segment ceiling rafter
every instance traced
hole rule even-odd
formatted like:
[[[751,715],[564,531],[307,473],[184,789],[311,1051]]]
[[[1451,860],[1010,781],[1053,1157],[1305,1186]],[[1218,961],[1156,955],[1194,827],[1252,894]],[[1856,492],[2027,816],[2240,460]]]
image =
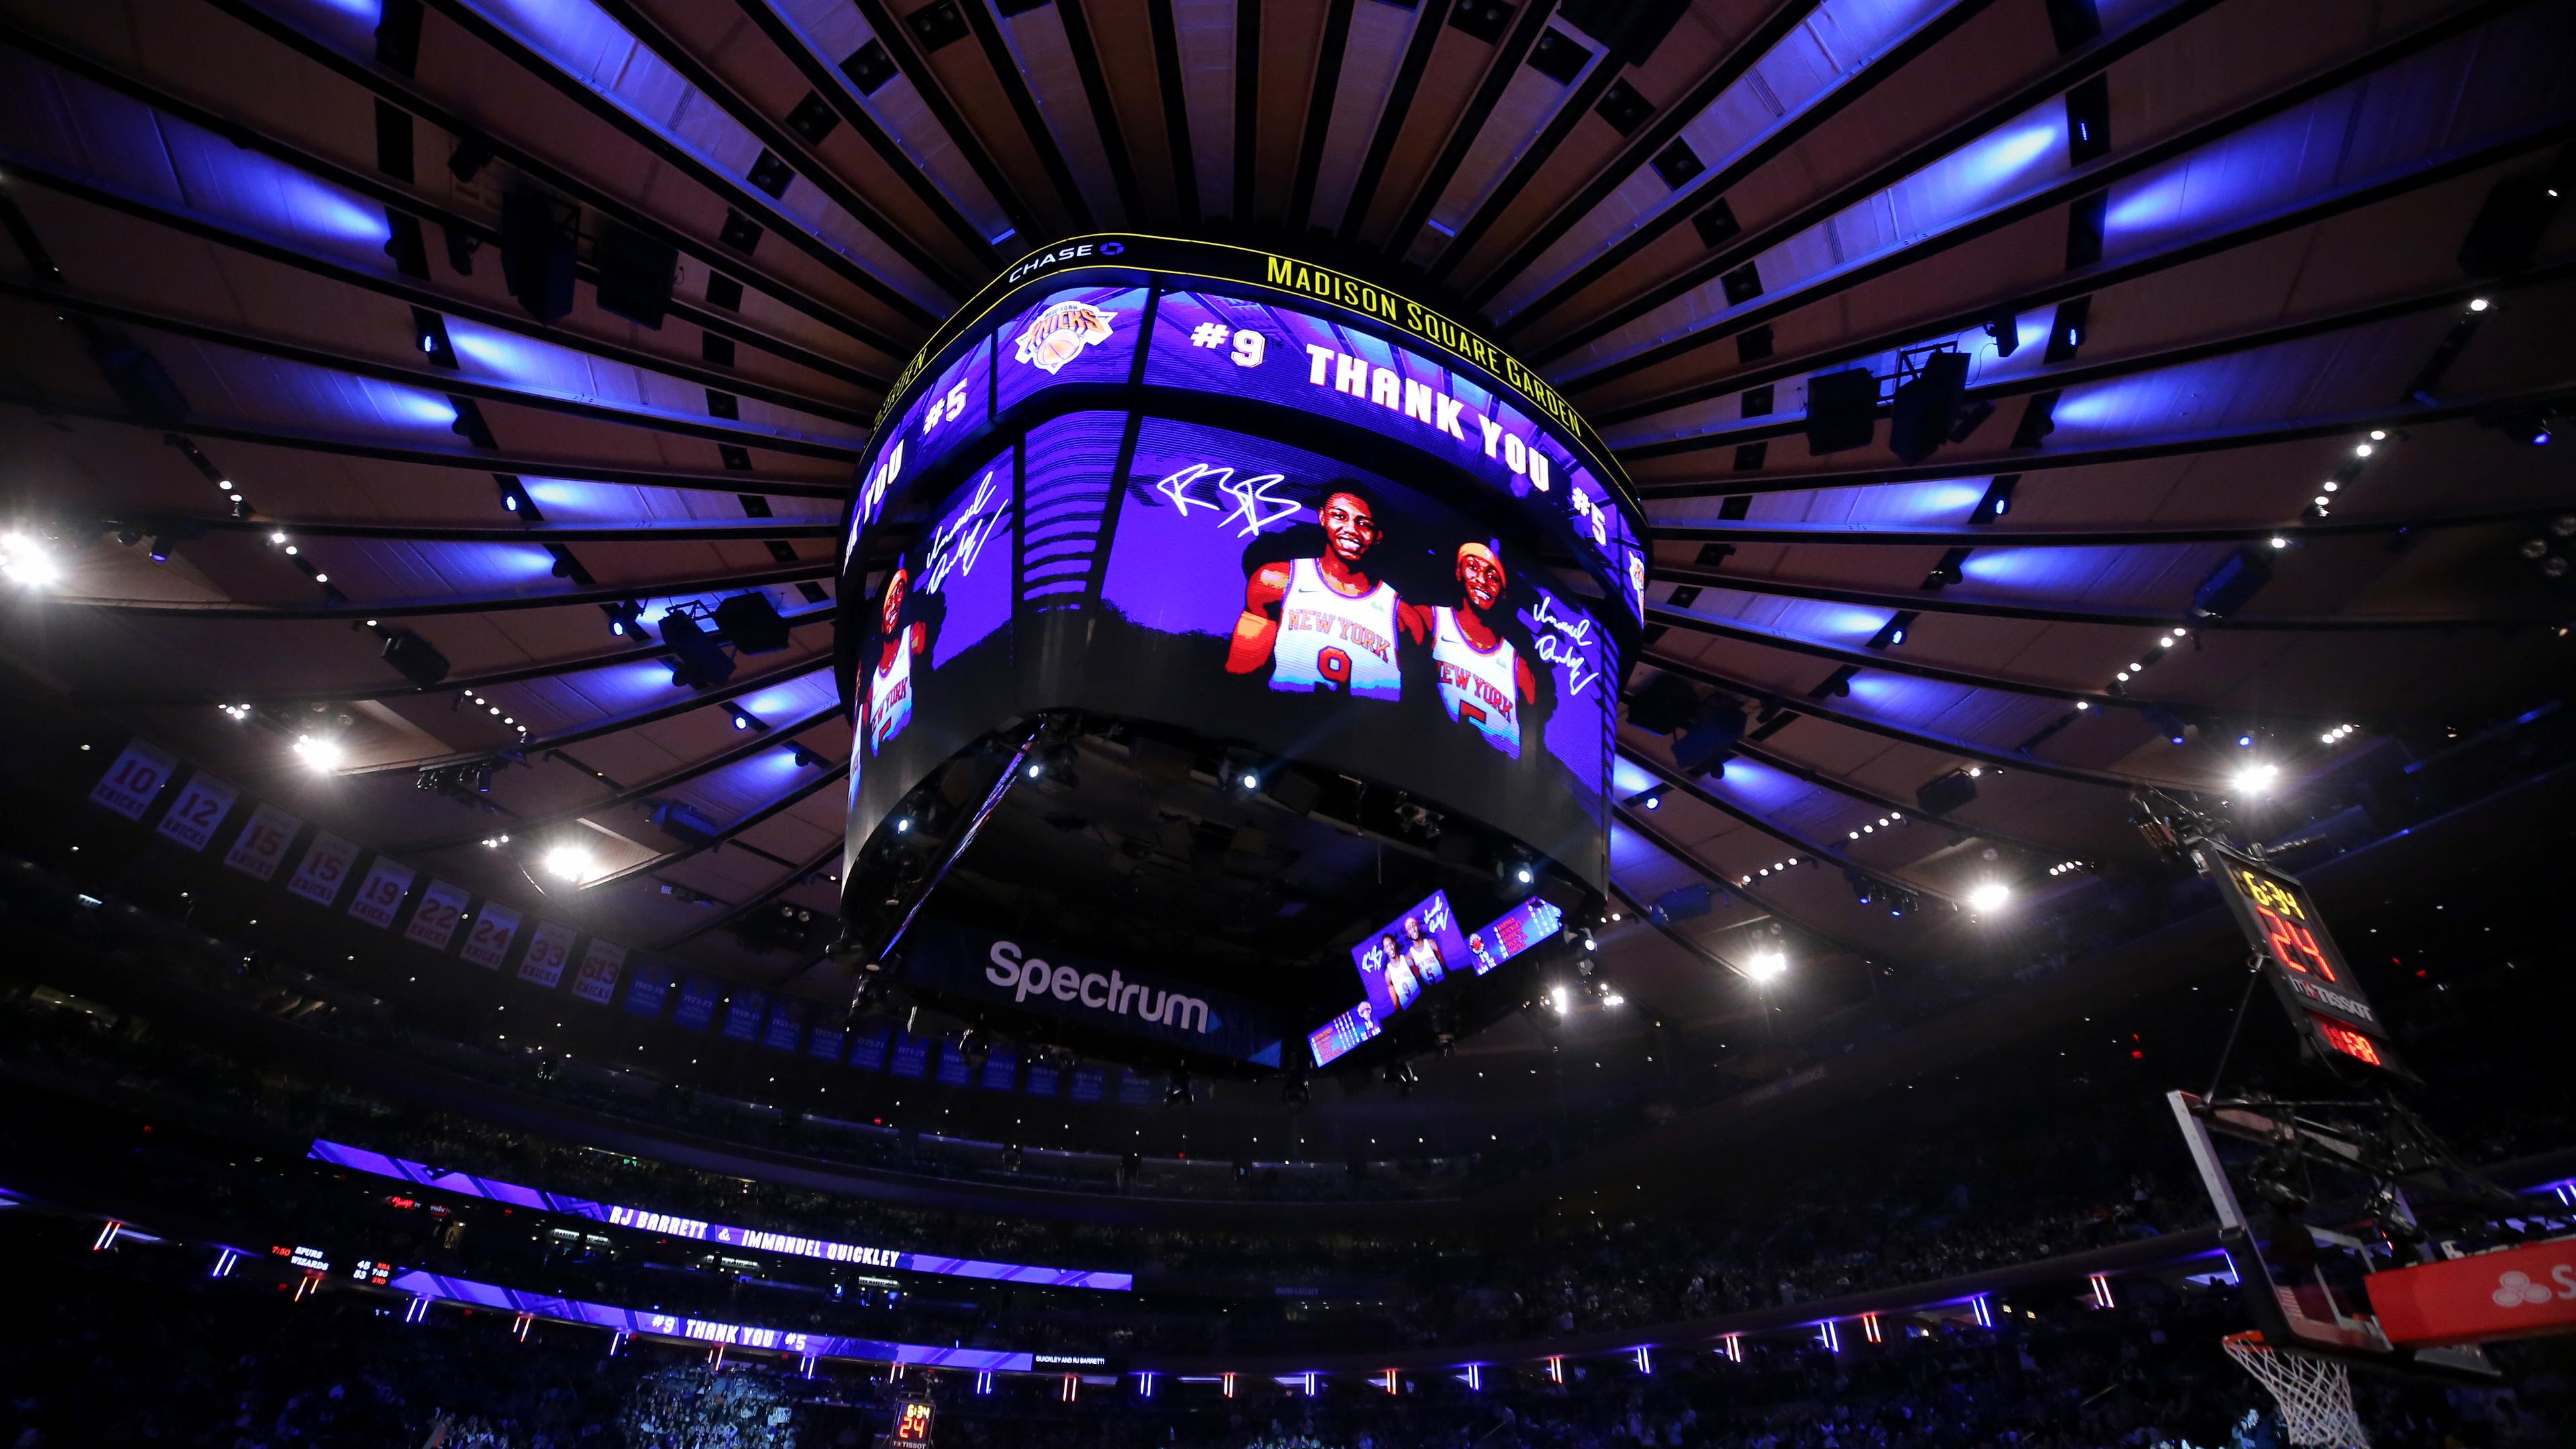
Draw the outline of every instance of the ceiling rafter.
[[[1890,872],[1852,859],[1837,847],[1807,838],[1722,797],[1684,773],[1635,750],[1621,750],[1622,756],[1676,791],[1790,847],[1803,858],[1813,858],[1850,874],[1857,874],[1894,888],[1947,903],[1955,899],[1946,892],[1907,880]],[[1638,813],[1623,803],[1622,809],[1633,821]],[[1729,889],[1750,889],[1731,882]]]
[[[1504,92],[1548,24],[1554,8],[1554,0],[1535,0],[1523,5],[1504,41],[1492,51],[1485,73],[1466,108],[1453,122],[1450,132],[1430,170],[1416,188],[1381,250],[1390,258],[1400,258],[1408,252],[1459,169]]]
[[[167,424],[139,418],[120,409],[74,400],[0,392],[0,406],[21,406],[45,416],[78,417],[150,430],[167,436],[186,435],[346,457],[493,474],[529,475],[567,480],[769,496],[846,499],[851,491],[847,484],[778,479],[751,472],[710,472],[630,467],[608,467],[522,455],[412,448],[191,418],[174,431]]]
[[[854,465],[864,454],[864,448],[833,444],[737,425],[710,416],[706,421],[614,407],[550,393],[512,388],[455,372],[393,364],[256,335],[231,327],[179,318],[97,298],[0,279],[0,294],[200,342],[347,374],[414,387],[427,392],[458,395],[646,430]]]
[[[2057,180],[1952,226],[1936,230],[1830,276],[1804,283],[1689,330],[1686,334],[1555,382],[1569,394],[1598,387],[1844,293],[2196,151],[2409,58],[2428,47],[2478,26],[2533,0],[2478,0],[2337,64],[2162,138],[2072,169]],[[1768,249],[1864,197],[1837,192],[1730,246],[1724,256],[1733,266]],[[1543,369],[1633,316],[1609,327],[1594,324],[1532,350],[1531,362]]]
[[[2515,277],[2457,284],[2341,311],[2088,363],[2072,362],[1963,389],[1962,401],[1995,401],[2136,376],[2345,331],[2353,331],[2443,308],[2460,309],[2473,298],[2549,284],[2576,275],[2576,259],[2519,273]],[[1732,447],[1748,442],[1801,435],[1807,426],[1802,415],[1658,442],[1623,446],[1617,450],[1623,461],[1640,461]],[[1892,403],[1881,404],[1874,415],[1893,415]]]
[[[82,609],[136,616],[270,622],[288,620],[338,621],[497,612],[622,602],[631,598],[669,598],[834,578],[838,569],[831,562],[821,562],[675,579],[629,581],[544,594],[511,593],[440,598],[304,605],[277,605],[125,599],[44,594],[22,596],[26,607]]]
[[[1422,0],[1415,25],[1345,203],[1336,233],[1345,246],[1355,241],[1378,190],[1395,147],[1407,122],[1411,119],[1411,107],[1447,19],[1450,0]]]
[[[764,228],[926,335],[939,324],[941,317],[860,261],[824,240],[762,192],[719,171],[689,149],[666,137],[485,17],[467,0],[422,0],[448,20],[742,214],[760,221]],[[881,335],[874,344],[899,357],[911,349]]]
[[[630,524],[535,524],[523,526],[407,522],[293,520],[264,515],[257,517],[172,514],[152,509],[127,509],[103,515],[103,526],[183,525],[213,532],[283,532],[302,538],[327,537],[402,541],[512,544],[596,544],[702,542],[725,543],[764,543],[770,540],[839,538],[842,529],[838,519],[749,519],[738,521],[641,522]]]
[[[609,18],[638,39],[687,83],[717,106],[773,154],[786,160],[822,195],[872,233],[883,244],[956,299],[971,295],[976,283],[956,273],[840,175],[803,138],[768,116],[631,0],[589,0]],[[926,325],[936,326],[935,316]]]
[[[1884,527],[1870,524],[1761,524],[1649,520],[1649,535],[1657,542],[1809,545],[2075,547],[2181,546],[2262,541],[2277,535],[2300,541],[2497,526],[2531,519],[2553,511],[2544,505],[2470,513],[2399,518],[2304,520],[2294,525],[2260,524],[2166,527],[2035,529],[2002,529],[1979,525],[1933,528]]]
[[[254,0],[199,0],[360,87],[375,97],[456,137],[476,137],[491,147],[495,159],[564,197],[668,245],[783,305],[894,359],[905,357],[911,349],[838,307],[777,276],[748,256],[681,230],[501,136],[490,134],[428,95],[409,79],[346,55],[262,10]],[[596,279],[595,268],[584,266],[584,274]]]
[[[642,802],[648,797],[696,780],[770,749],[783,748],[803,733],[838,718],[840,711],[837,702],[789,723],[758,731],[720,751],[635,785],[619,788],[598,801],[557,809],[541,815],[523,816],[504,810],[513,819],[513,830],[541,830]],[[481,844],[487,835],[480,831],[466,835],[434,837],[392,849],[395,854],[429,853]]]
[[[1980,838],[2030,851],[2036,855],[2057,858],[2067,854],[2064,848],[1962,820],[1953,816],[1931,817],[1921,814],[1919,805],[1873,790],[1839,774],[1796,761],[1747,736],[1729,747],[1737,754],[1802,781],[1859,802],[1871,808],[1903,815],[1909,824],[1923,824],[1946,829],[1958,839]]]
[[[1863,337],[1729,371],[1714,378],[1640,400],[1586,411],[1596,427],[1611,427],[1763,385],[1791,379],[1972,329],[2008,310],[2018,314],[2043,310],[2075,297],[2092,295],[2402,196],[2490,167],[2576,136],[2576,119],[2530,128],[2474,150],[2447,154],[2434,164],[2279,210],[2244,224],[2125,260],[2071,271],[2034,288]]]
[[[1645,622],[1867,669],[1907,675],[1977,689],[1986,689],[2095,707],[2162,708],[2192,711],[2200,707],[2143,700],[2030,680],[2018,680],[1906,658],[1894,652],[1850,648],[1649,603]]]
[[[11,164],[11,177],[321,279],[346,285],[491,328],[566,347],[594,357],[691,382],[699,386],[865,428],[873,427],[876,409],[820,399],[689,359],[655,352],[538,323],[525,314],[491,306],[401,277],[353,268],[222,227],[214,222],[159,208],[91,183],[38,167]]]
[[[1324,24],[1304,113],[1303,133],[1285,212],[1286,225],[1295,230],[1315,229],[1312,206],[1348,46],[1348,38],[1355,0],[1325,0]],[[1417,10],[1416,31],[1424,22]]]
[[[2220,0],[2174,0],[2119,32],[2099,38],[2058,57],[2039,74],[1958,121],[1751,236],[1740,237],[1641,296],[1610,307],[1600,317],[1620,317],[1604,333],[1716,279],[1772,245],[1925,168],[2029,110],[2059,96],[2216,6]],[[1954,4],[1866,68],[1851,85],[1839,86],[1714,174],[1695,182],[1688,198],[1660,212],[1514,317],[1516,331],[1598,282],[1699,209],[1704,199],[1720,196],[1870,92],[1897,69],[1914,61],[1985,7],[1985,0]]]
[[[726,824],[702,842],[697,841],[581,883],[580,890],[587,891],[657,872],[703,853],[710,852],[791,809],[848,776],[851,764],[845,759],[830,766],[783,795]]]
[[[1147,0],[1148,19],[1152,37],[1164,137],[1170,156],[1180,224],[1196,224],[1205,218],[1190,126],[1183,67],[1172,0]]]
[[[274,705],[383,700],[419,696],[467,693],[500,686],[556,678],[655,659],[669,653],[664,645],[652,643],[585,656],[552,660],[471,675],[453,676],[428,687],[411,683],[300,691],[74,691],[73,697],[86,703],[155,707],[195,707],[234,704]],[[829,603],[781,616],[791,631],[835,620],[838,604]],[[731,642],[719,630],[711,636],[715,643]]]
[[[1875,955],[1874,950],[1817,923],[1813,916],[1784,909],[1775,897],[1738,883],[1694,852],[1683,847],[1624,805],[1613,806],[1613,814],[1618,822],[1718,890],[1749,903],[1776,920],[1840,952],[1867,961]],[[1911,886],[1902,887],[1910,892],[1929,894]]]
[[[2186,603],[2167,609],[2112,609],[2068,603],[1965,599],[1944,590],[1893,591],[1801,582],[1666,564],[1655,569],[1656,581],[1725,589],[1744,593],[1886,609],[2026,620],[2035,622],[2137,628],[2169,628],[2177,625],[2212,632],[2380,632],[2410,630],[2512,630],[2551,621],[2539,617],[2417,616],[2348,617],[2337,615],[2200,617]]]
[[[1054,8],[1063,28],[1066,46],[1085,96],[1086,105],[1101,142],[1129,226],[1143,225],[1147,215],[1133,162],[1081,0],[1061,0]]]
[[[844,853],[844,844],[836,839],[799,865],[794,866],[770,885],[719,914],[659,941],[651,948],[658,951],[672,950],[704,934],[730,925],[821,873]],[[801,967],[787,975],[801,974]]]
[[[1077,230],[1090,231],[1099,224],[1088,198],[1072,172],[1066,156],[1026,80],[986,0],[961,0],[957,8],[963,13],[999,88],[1004,94],[1026,138],[1070,214]]]
[[[1433,285],[1443,285],[1513,203],[1525,197],[1550,159],[1617,81],[1623,66],[1606,55],[1596,62],[1553,117],[1459,228],[1455,236],[1446,240],[1426,273]]]
[[[1630,889],[1614,878],[1610,882],[1610,894],[1652,929],[1705,964],[1723,970],[1739,980],[1749,980],[1749,974],[1694,937],[1687,936],[1665,921],[1657,918],[1653,909],[1642,903]],[[1742,929],[1744,924],[1758,924],[1758,919],[1754,922],[1727,926],[1728,930]]]
[[[906,150],[846,88],[843,80],[777,12],[769,0],[737,0],[738,7],[770,41],[777,52],[794,66],[817,96],[868,145],[887,167],[979,263],[988,268],[999,267],[999,253],[957,205]]]
[[[340,772],[346,778],[401,774],[475,762],[504,753],[512,759],[538,755],[656,723],[714,705],[735,703],[753,693],[830,669],[832,661],[828,654],[809,655],[756,676],[728,681],[721,691],[691,695],[642,710],[608,717],[558,734],[531,737],[510,744],[501,751],[489,749],[453,751],[440,755],[368,765]],[[460,693],[465,686],[445,685],[420,693]]]
[[[1747,682],[1701,663],[1647,650],[1639,661],[1666,672],[1753,699],[1777,711],[1798,714],[1836,725],[1983,763],[2124,791],[2140,786],[2197,791],[2200,786],[2180,781],[2158,779],[2063,764],[1996,747],[1857,715],[1804,697],[1794,697],[1770,687]]]
[[[2396,430],[2475,416],[2490,410],[2553,401],[2576,389],[2576,376],[2540,385],[2425,404],[2404,401],[2338,415],[2247,425],[2066,450],[2029,449],[1940,462],[1792,472],[1748,473],[1730,478],[1660,482],[1640,479],[1636,491],[1642,500],[1807,491],[1824,488],[1938,480],[1960,476],[2007,472],[2024,473],[2145,460],[2365,433],[2374,428]]]

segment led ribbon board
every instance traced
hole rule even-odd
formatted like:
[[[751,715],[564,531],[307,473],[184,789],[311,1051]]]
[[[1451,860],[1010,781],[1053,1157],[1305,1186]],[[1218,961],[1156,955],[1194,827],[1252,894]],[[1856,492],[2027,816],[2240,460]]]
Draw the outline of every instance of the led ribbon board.
[[[2389,1028],[2375,1010],[2303,885],[2296,879],[2250,857],[2214,844],[2201,844],[2194,852],[2199,869],[2214,878],[2238,923],[2262,959],[2263,968],[2297,1027],[2327,1058],[2413,1080],[2388,1043]]]
[[[854,853],[930,770],[1005,721],[1056,708],[1176,724],[1381,782],[1505,832],[1599,888],[1606,880],[1606,796],[1619,689],[1638,636],[1645,568],[1640,515],[1599,441],[1553,390],[1489,343],[1395,293],[1265,252],[1129,234],[1066,241],[1024,261],[972,300],[913,362],[887,402],[848,522],[841,593],[844,684],[858,730],[849,833]]]
[[[985,1280],[1124,1291],[1133,1289],[1132,1274],[1058,1269],[921,1254],[707,1222],[649,1210],[597,1202],[439,1168],[317,1138],[307,1155],[313,1160],[456,1194],[719,1245],[877,1268]]]

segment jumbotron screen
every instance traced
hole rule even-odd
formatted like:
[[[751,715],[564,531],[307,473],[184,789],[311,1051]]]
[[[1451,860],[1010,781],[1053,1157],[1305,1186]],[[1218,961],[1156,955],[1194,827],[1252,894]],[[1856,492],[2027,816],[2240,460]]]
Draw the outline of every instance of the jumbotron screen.
[[[1602,480],[1607,467],[1578,418],[1514,363],[1536,396],[1509,391],[1458,353],[1440,357],[1388,294],[1315,299],[1315,272],[1268,267],[1227,280],[1149,265],[1158,247],[1175,262],[1264,255],[1136,237],[1058,246],[1079,277],[1052,268],[967,308],[889,403],[850,522],[843,590],[850,698],[858,730],[849,837],[855,849],[930,770],[1005,721],[1050,708],[1160,721],[1401,788],[1426,804],[1500,829],[1597,887],[1605,877],[1605,802],[1624,652],[1634,642],[1644,571],[1632,505]],[[879,534],[903,538],[899,556],[870,558]]]

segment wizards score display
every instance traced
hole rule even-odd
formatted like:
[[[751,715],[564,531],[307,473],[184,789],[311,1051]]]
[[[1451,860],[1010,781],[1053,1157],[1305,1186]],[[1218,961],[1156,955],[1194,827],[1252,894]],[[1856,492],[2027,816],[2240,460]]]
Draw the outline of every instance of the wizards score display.
[[[843,563],[843,681],[857,726],[848,841],[856,852],[908,791],[954,753],[1009,720],[1056,708],[1161,722],[1327,766],[1506,832],[1598,890],[1606,880],[1606,796],[1618,697],[1640,624],[1646,564],[1640,518],[1624,479],[1584,422],[1533,373],[1446,318],[1379,288],[1265,252],[1116,233],[1060,243],[1028,258],[978,294],[915,358],[884,408],[848,522]]]

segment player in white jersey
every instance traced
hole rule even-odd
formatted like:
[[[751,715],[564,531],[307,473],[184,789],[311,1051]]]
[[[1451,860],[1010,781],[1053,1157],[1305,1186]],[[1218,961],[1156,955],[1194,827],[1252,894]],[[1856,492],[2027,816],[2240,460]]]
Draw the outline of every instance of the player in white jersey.
[[[881,604],[880,646],[874,659],[868,661],[868,690],[860,727],[869,755],[874,756],[909,723],[913,711],[914,659],[928,649],[928,628],[923,622],[903,622],[902,613],[909,591],[909,574],[899,566],[888,582]]]
[[[1401,1010],[1411,1005],[1420,993],[1421,985],[1410,964],[1407,955],[1392,933],[1382,935],[1376,953],[1383,963],[1384,983],[1394,1010]]]
[[[1516,645],[1501,634],[1499,608],[1508,577],[1493,549],[1472,540],[1457,550],[1456,572],[1465,600],[1463,608],[1435,607],[1431,648],[1439,700],[1449,720],[1471,725],[1489,745],[1513,759],[1520,759],[1523,720],[1537,697],[1536,676]]]
[[[1337,485],[1324,499],[1317,516],[1327,541],[1323,555],[1262,565],[1251,577],[1225,665],[1229,673],[1252,674],[1269,664],[1271,688],[1291,692],[1329,692],[1389,701],[1400,698],[1399,635],[1416,645],[1425,639],[1429,622],[1423,611],[1401,601],[1392,585],[1371,575],[1367,557],[1382,536],[1373,502],[1353,485]]]
[[[1440,983],[1445,978],[1445,965],[1439,945],[1426,934],[1421,919],[1408,914],[1400,923],[1405,939],[1404,954],[1418,981],[1426,987]]]

